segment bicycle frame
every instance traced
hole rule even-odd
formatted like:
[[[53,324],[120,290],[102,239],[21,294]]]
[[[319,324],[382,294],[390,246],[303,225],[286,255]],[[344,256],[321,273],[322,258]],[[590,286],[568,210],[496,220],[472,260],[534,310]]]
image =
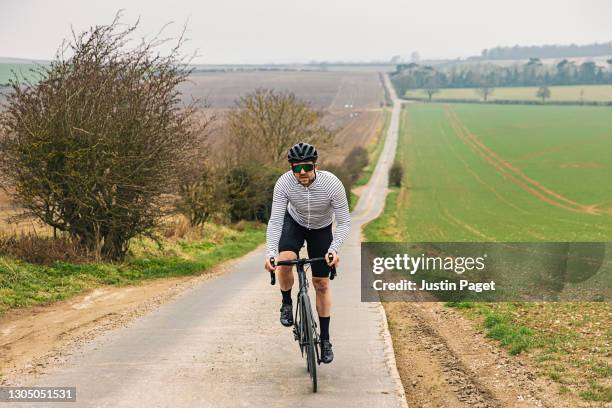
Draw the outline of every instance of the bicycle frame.
[[[319,261],[325,261],[325,258],[321,257],[320,258],[300,259],[281,261],[276,262],[276,266],[296,266],[299,284],[299,288],[293,328],[294,338],[298,343],[303,358],[305,349],[306,351],[307,368],[311,378],[313,386],[313,392],[317,392],[317,384],[316,365],[321,364],[319,349],[320,340],[316,322],[315,322],[308,292],[309,283],[305,272],[304,265]],[[334,279],[336,272],[334,267],[331,267],[330,279]],[[275,285],[275,273],[270,271],[271,279],[271,284]],[[274,264],[273,259],[270,260]]]
[[[302,353],[305,345],[306,347],[306,342],[304,338],[299,338],[301,333],[299,333],[299,322],[303,319],[300,315],[300,306],[305,302],[304,297],[308,297],[308,289],[309,283],[304,268],[303,264],[298,263],[296,266],[299,284],[299,291],[297,297],[297,301],[294,322],[294,334],[299,342]],[[312,314],[312,310],[305,310],[304,313],[310,313],[314,336],[314,341],[315,345],[319,345],[319,335],[317,329],[317,325]],[[317,364],[320,364],[318,348],[316,348],[317,360]],[[309,299],[307,303],[310,303]]]

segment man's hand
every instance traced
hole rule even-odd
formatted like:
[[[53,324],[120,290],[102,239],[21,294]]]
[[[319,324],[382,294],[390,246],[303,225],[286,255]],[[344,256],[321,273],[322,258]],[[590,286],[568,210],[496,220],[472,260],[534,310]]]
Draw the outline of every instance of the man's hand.
[[[265,262],[264,267],[268,272],[272,272],[275,270],[275,266],[273,266],[270,260],[270,259],[274,260],[274,258],[266,257],[266,258]]]
[[[328,266],[337,268],[339,265],[340,259],[338,255],[335,252],[331,251],[329,251],[325,258],[328,265]],[[332,257],[331,261],[330,259],[330,254]]]

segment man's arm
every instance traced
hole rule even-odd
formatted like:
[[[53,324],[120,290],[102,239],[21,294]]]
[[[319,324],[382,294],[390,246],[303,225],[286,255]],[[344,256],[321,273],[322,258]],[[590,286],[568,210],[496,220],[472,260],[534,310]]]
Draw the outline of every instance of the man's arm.
[[[274,189],[271,214],[267,227],[267,257],[278,257],[278,247],[282,231],[284,220],[284,216],[287,209],[288,201],[287,195],[283,190],[282,181],[281,183],[282,176],[276,182]]]
[[[334,187],[331,198],[331,202],[335,215],[336,223],[337,223],[332,242],[328,250],[330,252],[338,253],[340,248],[348,235],[350,227],[350,213],[345,189],[340,180],[338,179]]]

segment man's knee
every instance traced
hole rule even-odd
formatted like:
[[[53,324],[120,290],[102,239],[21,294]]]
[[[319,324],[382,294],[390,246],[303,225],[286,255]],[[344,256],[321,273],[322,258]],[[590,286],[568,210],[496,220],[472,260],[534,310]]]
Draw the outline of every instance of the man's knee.
[[[280,261],[292,260],[297,259],[297,258],[296,254],[292,251],[283,251],[281,252],[280,252],[277,260]],[[292,266],[284,265],[282,266],[278,266],[276,271],[282,274],[290,274],[292,270]]]
[[[329,292],[329,279],[327,278],[317,278],[313,277],[313,284],[317,293],[323,295]]]

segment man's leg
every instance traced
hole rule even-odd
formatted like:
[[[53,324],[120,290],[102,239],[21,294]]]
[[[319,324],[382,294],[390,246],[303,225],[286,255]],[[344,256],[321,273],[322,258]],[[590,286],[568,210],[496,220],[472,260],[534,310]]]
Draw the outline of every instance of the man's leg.
[[[291,292],[294,282],[294,278],[292,268],[291,266],[278,266],[276,269],[276,274],[278,278],[280,288],[282,297],[282,303],[280,313],[280,321],[283,326],[290,327],[293,323],[293,314]],[[279,261],[292,260],[297,258],[296,253],[292,251],[280,251],[278,258]]]
[[[333,353],[329,333],[330,319],[332,299],[331,287],[329,278],[330,268],[323,262],[317,262],[311,265],[312,271],[312,279],[316,294],[316,307],[319,317],[319,321],[321,345],[321,361],[324,363],[330,363],[333,359]],[[310,230],[307,236],[308,251],[309,257],[324,257],[333,239],[331,225],[319,230]]]
[[[329,278],[323,278],[313,277],[313,283],[316,293],[316,307],[319,319],[321,339],[325,340],[329,340],[329,328],[331,308],[332,301],[331,288]]]
[[[314,277],[312,278],[316,293],[316,307],[319,317],[329,317],[331,312],[331,305],[332,301],[331,288],[329,278]]]
[[[316,306],[319,317],[320,334],[321,344],[321,361],[324,363],[330,363],[333,359],[333,353],[331,345],[329,332],[331,307],[332,300],[331,289],[329,278],[317,277],[312,278],[316,293]]]
[[[284,219],[283,228],[279,242],[279,253],[278,260],[292,260],[297,259],[300,250],[304,242],[304,228],[300,226],[286,213]],[[293,314],[291,296],[291,291],[294,282],[294,278],[291,266],[278,266],[276,270],[282,297],[283,298],[280,313],[280,321],[283,326],[290,327],[293,323]]]
[[[281,291],[288,291],[292,289],[294,282],[293,268],[290,266],[278,266],[275,271],[278,279]],[[297,255],[292,251],[283,251],[279,253],[278,261],[294,260],[297,259]]]

